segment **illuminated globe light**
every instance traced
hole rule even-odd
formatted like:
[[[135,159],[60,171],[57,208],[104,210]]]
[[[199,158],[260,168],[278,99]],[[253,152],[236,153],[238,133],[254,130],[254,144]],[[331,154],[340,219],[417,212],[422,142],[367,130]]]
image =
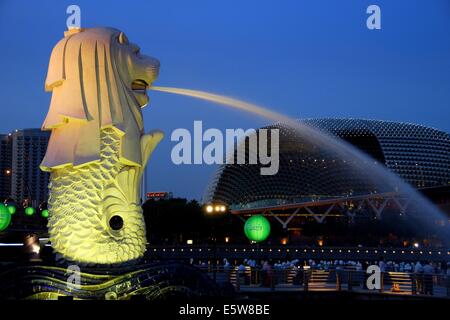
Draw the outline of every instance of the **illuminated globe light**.
[[[5,205],[4,204],[0,204],[0,231],[2,231],[6,229],[9,225],[11,221],[11,215],[9,211]]]
[[[213,206],[209,205],[206,207],[206,211],[209,213],[211,213],[213,210]]]
[[[7,205],[6,207],[9,212],[11,215],[15,213],[17,209],[16,206],[12,205]]]
[[[268,220],[262,215],[255,215],[247,220],[244,226],[244,230],[245,234],[249,240],[256,242],[260,242],[266,240],[270,233],[271,228]]]
[[[25,214],[28,216],[30,216],[34,214],[35,213],[35,209],[32,207],[26,207],[25,210]]]
[[[49,211],[46,209],[42,210],[41,213],[42,217],[47,218],[48,218],[49,214]]]

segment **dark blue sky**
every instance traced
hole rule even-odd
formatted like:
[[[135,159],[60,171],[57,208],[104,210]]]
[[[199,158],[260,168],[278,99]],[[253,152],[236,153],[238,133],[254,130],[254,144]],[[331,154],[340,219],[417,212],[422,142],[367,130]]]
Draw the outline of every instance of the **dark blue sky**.
[[[212,0],[170,1],[34,1],[0,0],[0,97],[2,112],[2,132],[8,132],[16,128],[40,127],[47,111],[50,95],[43,90],[49,56],[52,48],[63,35],[66,25],[66,6],[77,3],[82,9],[82,27],[111,26],[125,31],[129,39],[141,46],[141,51],[161,60],[160,76],[155,85],[183,87],[221,93],[260,104],[293,117],[355,117],[413,122],[435,127],[450,132],[450,0],[414,0],[278,1]],[[158,128],[166,132],[166,137],[151,159],[149,172],[150,190],[172,190],[175,195],[199,199],[216,167],[196,165],[173,165],[170,160],[170,151],[174,144],[170,139],[170,133],[176,128],[192,128],[194,120],[204,120],[204,127],[229,128],[250,128],[267,124],[265,120],[201,101],[151,91],[151,105],[143,110],[147,129]],[[371,4],[380,5],[382,12],[382,30],[371,31],[366,28],[366,7]]]

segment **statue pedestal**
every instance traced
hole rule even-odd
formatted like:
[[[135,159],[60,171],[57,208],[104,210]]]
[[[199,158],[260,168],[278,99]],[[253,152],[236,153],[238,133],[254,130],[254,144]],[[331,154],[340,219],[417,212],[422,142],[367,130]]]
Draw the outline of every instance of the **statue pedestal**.
[[[40,265],[30,265],[12,266],[0,273],[0,299],[32,299],[55,300],[59,299],[90,300],[126,300],[138,298],[151,301],[184,298],[203,298],[208,299],[220,296],[220,291],[216,283],[200,270],[192,266],[176,262],[163,262],[134,265],[117,268],[107,268],[83,269],[79,272],[60,267]]]

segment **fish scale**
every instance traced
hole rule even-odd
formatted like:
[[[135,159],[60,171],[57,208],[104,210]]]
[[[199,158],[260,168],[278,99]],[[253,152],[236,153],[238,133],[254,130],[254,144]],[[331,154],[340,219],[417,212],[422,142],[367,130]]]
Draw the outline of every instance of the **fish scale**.
[[[141,208],[135,202],[131,205],[127,202],[135,199],[116,199],[117,203],[116,207],[123,207],[125,224],[124,229],[134,230],[130,234],[125,230],[115,233],[111,231],[107,223],[108,213],[104,208],[103,203],[106,188],[117,188],[121,194],[126,194],[117,184],[116,177],[120,174],[133,174],[129,172],[131,167],[125,166],[119,162],[120,137],[113,128],[101,129],[101,143],[100,160],[96,163],[89,164],[78,168],[71,166],[53,170],[51,174],[51,182],[49,186],[50,196],[48,205],[50,213],[48,223],[50,240],[55,251],[61,253],[64,260],[69,262],[74,261],[83,264],[86,257],[95,259],[99,264],[123,262],[135,259],[141,256],[145,249],[145,231]]]

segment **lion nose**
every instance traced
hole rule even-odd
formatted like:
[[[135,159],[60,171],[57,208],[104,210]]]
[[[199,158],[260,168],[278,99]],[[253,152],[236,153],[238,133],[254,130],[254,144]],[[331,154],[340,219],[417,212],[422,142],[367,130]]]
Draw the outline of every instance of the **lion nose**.
[[[142,56],[142,58],[145,62],[145,71],[147,75],[150,79],[148,80],[153,80],[158,76],[159,72],[160,64],[159,60],[149,56]]]
[[[160,65],[160,61],[159,60],[155,58],[149,57],[152,62],[151,63],[156,67],[154,68],[159,69]]]

